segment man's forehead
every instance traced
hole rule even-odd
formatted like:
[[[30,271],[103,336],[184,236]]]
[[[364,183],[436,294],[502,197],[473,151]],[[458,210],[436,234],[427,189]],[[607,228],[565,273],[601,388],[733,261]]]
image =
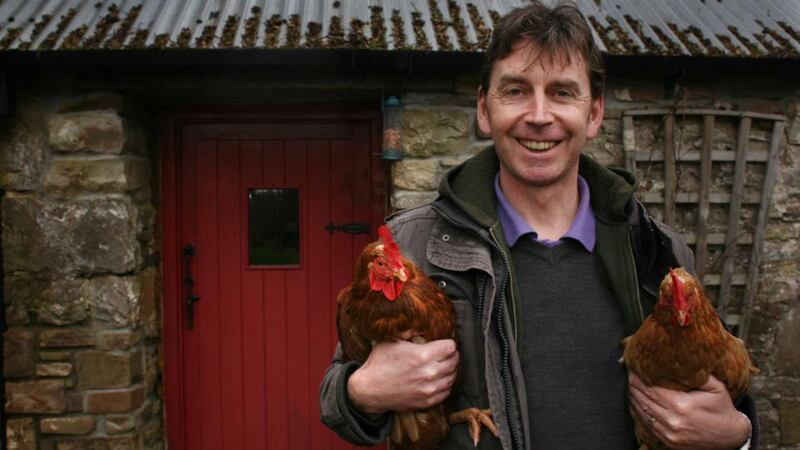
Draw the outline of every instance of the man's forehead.
[[[537,65],[546,72],[553,72],[551,71],[563,72],[569,69],[574,69],[580,72],[586,71],[586,65],[583,56],[575,50],[567,48],[561,48],[543,47],[529,39],[519,39],[512,47],[512,52],[500,61],[509,59],[520,65],[519,70],[526,71],[533,69]]]

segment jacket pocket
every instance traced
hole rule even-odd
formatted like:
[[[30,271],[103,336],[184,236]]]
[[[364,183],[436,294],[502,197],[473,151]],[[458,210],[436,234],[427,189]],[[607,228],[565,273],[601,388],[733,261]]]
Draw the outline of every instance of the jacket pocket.
[[[484,374],[483,338],[480,331],[480,325],[477,315],[477,311],[469,300],[463,299],[451,299],[453,305],[457,315],[457,330],[460,358],[461,373],[456,392],[463,393],[466,397],[467,403],[457,398],[456,405],[459,409],[469,407],[482,407],[486,394]]]
[[[444,270],[434,267],[429,275],[439,285],[453,305],[457,316],[457,337],[460,356],[460,374],[451,399],[458,410],[470,407],[488,407],[488,397],[486,390],[484,371],[484,340],[481,331],[479,307],[480,301],[478,296],[482,294],[479,290],[477,285],[482,276],[477,270],[458,271]]]

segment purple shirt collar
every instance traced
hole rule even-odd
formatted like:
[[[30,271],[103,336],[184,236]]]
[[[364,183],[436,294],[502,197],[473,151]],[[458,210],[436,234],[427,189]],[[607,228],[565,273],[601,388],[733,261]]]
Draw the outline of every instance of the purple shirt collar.
[[[592,252],[595,245],[595,218],[590,206],[590,197],[588,185],[582,176],[578,175],[579,203],[576,215],[568,231],[558,240],[538,239],[537,233],[532,228],[510,204],[501,189],[499,183],[499,172],[494,181],[494,187],[497,200],[497,210],[500,221],[507,243],[511,248],[523,235],[531,234],[533,239],[549,247],[554,247],[567,238],[576,239],[588,252]]]

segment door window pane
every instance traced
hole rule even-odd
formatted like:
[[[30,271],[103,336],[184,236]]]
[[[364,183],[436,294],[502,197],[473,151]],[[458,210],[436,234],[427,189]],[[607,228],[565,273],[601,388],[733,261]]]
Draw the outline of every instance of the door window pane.
[[[249,200],[249,264],[260,266],[276,266],[299,265],[300,261],[299,218],[299,188],[265,188],[263,189],[250,189],[248,194]]]

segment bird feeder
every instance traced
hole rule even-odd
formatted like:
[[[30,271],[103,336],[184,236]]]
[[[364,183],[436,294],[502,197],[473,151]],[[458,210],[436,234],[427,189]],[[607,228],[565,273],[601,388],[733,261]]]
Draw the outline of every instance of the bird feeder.
[[[396,96],[392,96],[384,101],[383,116],[383,130],[382,159],[385,160],[395,161],[404,159],[401,147],[401,128],[402,106],[400,101]]]

